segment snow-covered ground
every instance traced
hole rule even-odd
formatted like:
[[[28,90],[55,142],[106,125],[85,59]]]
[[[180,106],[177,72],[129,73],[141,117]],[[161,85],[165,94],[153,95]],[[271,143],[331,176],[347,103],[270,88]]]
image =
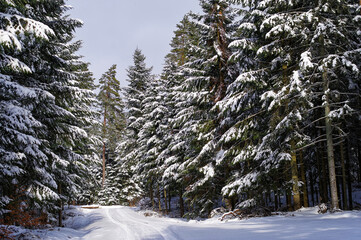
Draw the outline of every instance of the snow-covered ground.
[[[69,218],[65,223],[67,228],[57,228],[35,232],[43,239],[61,240],[65,239],[108,240],[124,239],[128,240],[139,239],[160,239],[169,240],[174,239],[197,240],[228,239],[226,240],[237,239],[253,240],[276,239],[290,239],[294,240],[303,239],[331,240],[333,239],[338,240],[342,239],[346,240],[361,239],[361,211],[350,211],[331,214],[317,214],[317,208],[309,208],[300,210],[286,215],[282,215],[244,220],[231,220],[222,222],[216,219],[210,219],[202,221],[166,218],[160,217],[145,217],[143,212],[138,212],[133,208],[118,206],[102,207],[96,209],[91,209],[75,208],[70,212],[76,216]]]

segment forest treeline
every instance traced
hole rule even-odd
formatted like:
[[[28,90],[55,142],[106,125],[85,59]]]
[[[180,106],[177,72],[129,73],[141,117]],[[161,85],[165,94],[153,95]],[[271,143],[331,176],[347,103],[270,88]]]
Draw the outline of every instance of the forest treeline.
[[[73,41],[74,29],[82,24],[64,15],[66,8],[63,1],[2,1],[1,6],[0,127],[1,131],[0,152],[1,161],[0,214],[6,216],[10,205],[18,201],[19,196],[28,203],[25,207],[54,221],[66,202],[133,205],[146,197],[154,209],[171,211],[171,199],[177,199],[179,214],[190,218],[208,216],[212,209],[224,205],[229,209],[266,207],[273,210],[292,210],[329,202],[332,209],[353,209],[356,205],[352,194],[361,184],[361,97],[360,93],[361,81],[361,8],[358,0],[321,0],[317,1],[299,0],[281,1],[199,0],[203,13],[189,13],[177,24],[161,76],[152,75],[152,68],[145,65],[145,57],[139,49],[134,50],[133,63],[127,70],[128,87],[120,89],[114,64],[99,80],[100,93],[96,96],[93,91],[97,87],[87,65],[75,54],[82,44]]]

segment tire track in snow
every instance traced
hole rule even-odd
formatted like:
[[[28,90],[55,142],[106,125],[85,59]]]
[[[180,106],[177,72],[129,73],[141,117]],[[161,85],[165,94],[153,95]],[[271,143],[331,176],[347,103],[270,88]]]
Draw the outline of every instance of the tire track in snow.
[[[134,240],[138,238],[134,238],[134,235],[126,225],[113,218],[113,217],[110,213],[110,209],[106,209],[106,215],[109,220],[113,223],[117,225],[123,229],[125,234],[124,238],[122,238],[126,240],[130,239],[128,240]]]
[[[165,240],[176,239],[170,236],[166,236],[159,230],[148,222],[143,220],[144,217],[138,215],[131,210],[127,208],[117,208],[109,214],[116,221],[118,221],[118,225],[125,225],[128,229],[128,235],[133,235],[133,239],[142,239]],[[122,220],[118,220],[120,216]],[[139,216],[139,218],[135,217]]]

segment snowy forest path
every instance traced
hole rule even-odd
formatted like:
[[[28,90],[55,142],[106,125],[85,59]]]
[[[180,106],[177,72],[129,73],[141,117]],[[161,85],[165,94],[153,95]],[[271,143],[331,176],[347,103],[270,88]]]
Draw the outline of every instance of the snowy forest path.
[[[341,239],[354,240],[359,240],[361,233],[361,211],[348,211],[331,214],[318,214],[316,207],[303,209],[289,214],[243,220],[232,220],[220,222],[217,218],[202,221],[181,219],[162,217],[145,217],[143,212],[138,212],[133,208],[121,206],[102,206],[97,209],[89,209],[79,208],[82,217],[74,218],[72,223],[73,228],[64,229],[64,233],[68,237],[58,238],[50,237],[58,231],[50,232],[46,239],[53,240],[57,239],[92,240],[172,240],[218,240],[222,239],[233,240],[245,239],[262,240],[266,239],[279,240],[289,239],[298,240],[310,239],[329,240],[337,240]],[[76,231],[78,235],[77,237],[68,236],[72,231]]]
[[[101,220],[93,223],[87,227],[88,233],[82,238],[85,239],[100,240],[113,239],[136,240],[146,239],[149,240],[166,240],[179,239],[176,234],[168,229],[169,225],[155,218],[149,218],[137,213],[130,208],[126,207],[115,206],[113,207],[102,207],[98,209],[90,210],[85,211],[91,211],[96,214],[101,216]]]
[[[141,239],[145,239],[143,238],[150,239],[164,240],[166,239],[161,232],[154,227],[149,223],[149,220],[141,216],[137,217],[131,209],[127,208],[117,208],[115,209],[107,209],[107,216],[115,223],[125,230],[127,238],[125,239],[135,239],[133,240]]]

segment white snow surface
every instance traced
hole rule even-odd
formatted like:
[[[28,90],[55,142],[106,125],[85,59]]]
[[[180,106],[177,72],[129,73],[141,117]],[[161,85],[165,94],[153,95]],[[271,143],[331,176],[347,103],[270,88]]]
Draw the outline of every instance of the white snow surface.
[[[275,216],[242,220],[235,220],[221,221],[215,218],[200,221],[196,220],[188,220],[163,217],[145,217],[143,211],[138,211],[134,208],[119,206],[114,206],[108,207],[102,206],[97,209],[84,209],[77,207],[72,210],[75,216],[68,219],[65,223],[67,227],[63,228],[57,228],[50,230],[39,230],[38,234],[40,235],[41,239],[53,239],[51,240],[70,239],[112,240],[121,239],[131,240],[144,239],[170,240],[174,239],[197,240],[239,239],[256,240],[290,239],[295,240],[303,239],[332,240],[346,239],[351,240],[355,239],[359,240],[361,235],[361,211],[348,211],[330,214],[317,214],[318,207],[310,208],[303,208],[295,212]]]

